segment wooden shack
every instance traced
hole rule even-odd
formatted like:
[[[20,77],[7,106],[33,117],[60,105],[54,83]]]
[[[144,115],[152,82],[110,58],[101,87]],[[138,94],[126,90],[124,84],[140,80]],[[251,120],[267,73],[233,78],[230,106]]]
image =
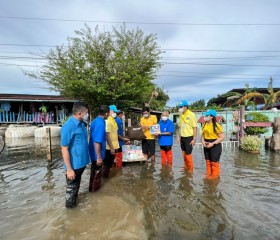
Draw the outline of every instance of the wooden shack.
[[[27,123],[40,124],[58,124],[64,120],[67,116],[71,114],[72,107],[74,102],[78,101],[78,100],[56,95],[41,95],[19,94],[0,94],[0,124],[12,124],[10,123],[17,124]]]

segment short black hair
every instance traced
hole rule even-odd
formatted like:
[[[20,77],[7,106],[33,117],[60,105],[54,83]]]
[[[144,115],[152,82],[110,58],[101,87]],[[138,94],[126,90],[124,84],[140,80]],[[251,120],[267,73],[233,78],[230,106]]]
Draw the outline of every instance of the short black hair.
[[[118,113],[117,111],[117,115],[123,114],[124,113],[121,109]]]
[[[149,112],[150,112],[150,108],[148,107],[143,107],[142,112],[142,113],[146,111]]]
[[[102,116],[106,114],[107,112],[108,114],[110,110],[108,105],[101,105],[99,109],[99,115],[103,115]]]
[[[82,102],[76,102],[73,104],[72,113],[72,114],[76,114],[80,112],[82,112],[88,109],[88,107],[86,103]]]

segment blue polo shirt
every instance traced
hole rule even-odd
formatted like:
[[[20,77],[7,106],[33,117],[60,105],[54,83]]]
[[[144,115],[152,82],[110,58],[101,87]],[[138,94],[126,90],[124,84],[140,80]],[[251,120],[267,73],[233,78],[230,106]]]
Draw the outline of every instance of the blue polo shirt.
[[[68,146],[68,148],[70,156],[70,162],[73,169],[74,170],[79,169],[86,166],[86,165],[90,163],[89,153],[88,148],[88,136],[86,128],[83,122],[79,121],[75,117],[71,116],[64,124],[62,127],[61,132],[61,146]],[[66,166],[64,163],[64,167],[66,170]]]
[[[89,151],[91,161],[97,161],[97,156],[96,151],[94,145],[95,142],[100,144],[101,150],[101,156],[103,160],[105,158],[106,144],[106,124],[104,118],[100,117],[102,116],[97,116],[92,122],[90,128],[90,132]]]
[[[158,140],[159,146],[172,146],[173,144],[173,139],[174,127],[174,123],[169,119],[166,121],[160,120],[159,123],[160,127],[160,131],[163,132],[169,132],[172,134],[170,135],[160,135],[158,136]]]
[[[122,120],[118,117],[117,116],[115,120],[118,126],[118,135],[122,136],[123,138],[123,124]],[[119,141],[118,139],[120,147],[122,147],[124,145],[124,141],[119,139]]]

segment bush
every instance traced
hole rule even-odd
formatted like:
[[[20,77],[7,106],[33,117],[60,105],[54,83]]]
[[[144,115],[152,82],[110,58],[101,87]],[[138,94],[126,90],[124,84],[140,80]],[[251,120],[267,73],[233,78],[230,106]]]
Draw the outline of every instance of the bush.
[[[245,117],[246,122],[269,122],[269,118],[265,115],[261,113],[256,112],[252,112],[254,113],[246,114]],[[246,127],[245,130],[246,134],[251,135],[257,135],[262,134],[266,132],[267,132],[267,128],[263,127]]]
[[[262,144],[262,139],[256,136],[251,135],[248,135],[244,136],[241,140],[241,146],[244,150],[249,151],[259,151]]]

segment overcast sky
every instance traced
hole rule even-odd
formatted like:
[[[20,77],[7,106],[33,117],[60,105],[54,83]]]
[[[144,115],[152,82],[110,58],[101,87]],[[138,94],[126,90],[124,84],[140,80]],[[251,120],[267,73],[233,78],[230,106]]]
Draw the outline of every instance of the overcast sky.
[[[20,46],[24,45],[46,45],[51,46],[60,45],[66,42],[67,37],[74,36],[74,30],[84,27],[84,21],[52,21],[18,18],[32,18],[97,21],[87,23],[90,27],[104,26],[111,30],[111,25],[120,25],[116,22],[135,22],[126,24],[130,28],[140,27],[148,34],[152,33],[157,35],[160,47],[165,50],[161,60],[164,64],[159,72],[155,83],[166,90],[170,96],[169,106],[174,106],[183,98],[191,103],[199,99],[209,100],[211,98],[235,88],[243,88],[247,82],[252,87],[267,87],[269,77],[273,75],[274,87],[280,87],[280,48],[279,44],[280,30],[280,0],[237,0],[233,1],[221,0],[197,0],[193,1],[181,0],[155,0],[151,1],[115,0],[108,1],[86,0],[73,1],[69,0],[21,0],[7,1],[1,0],[0,8],[0,93],[51,94],[57,94],[54,92],[50,92],[45,84],[25,76],[23,70],[35,70],[30,65],[40,66],[43,62],[31,58],[38,53],[47,53],[50,47],[40,46]]]

